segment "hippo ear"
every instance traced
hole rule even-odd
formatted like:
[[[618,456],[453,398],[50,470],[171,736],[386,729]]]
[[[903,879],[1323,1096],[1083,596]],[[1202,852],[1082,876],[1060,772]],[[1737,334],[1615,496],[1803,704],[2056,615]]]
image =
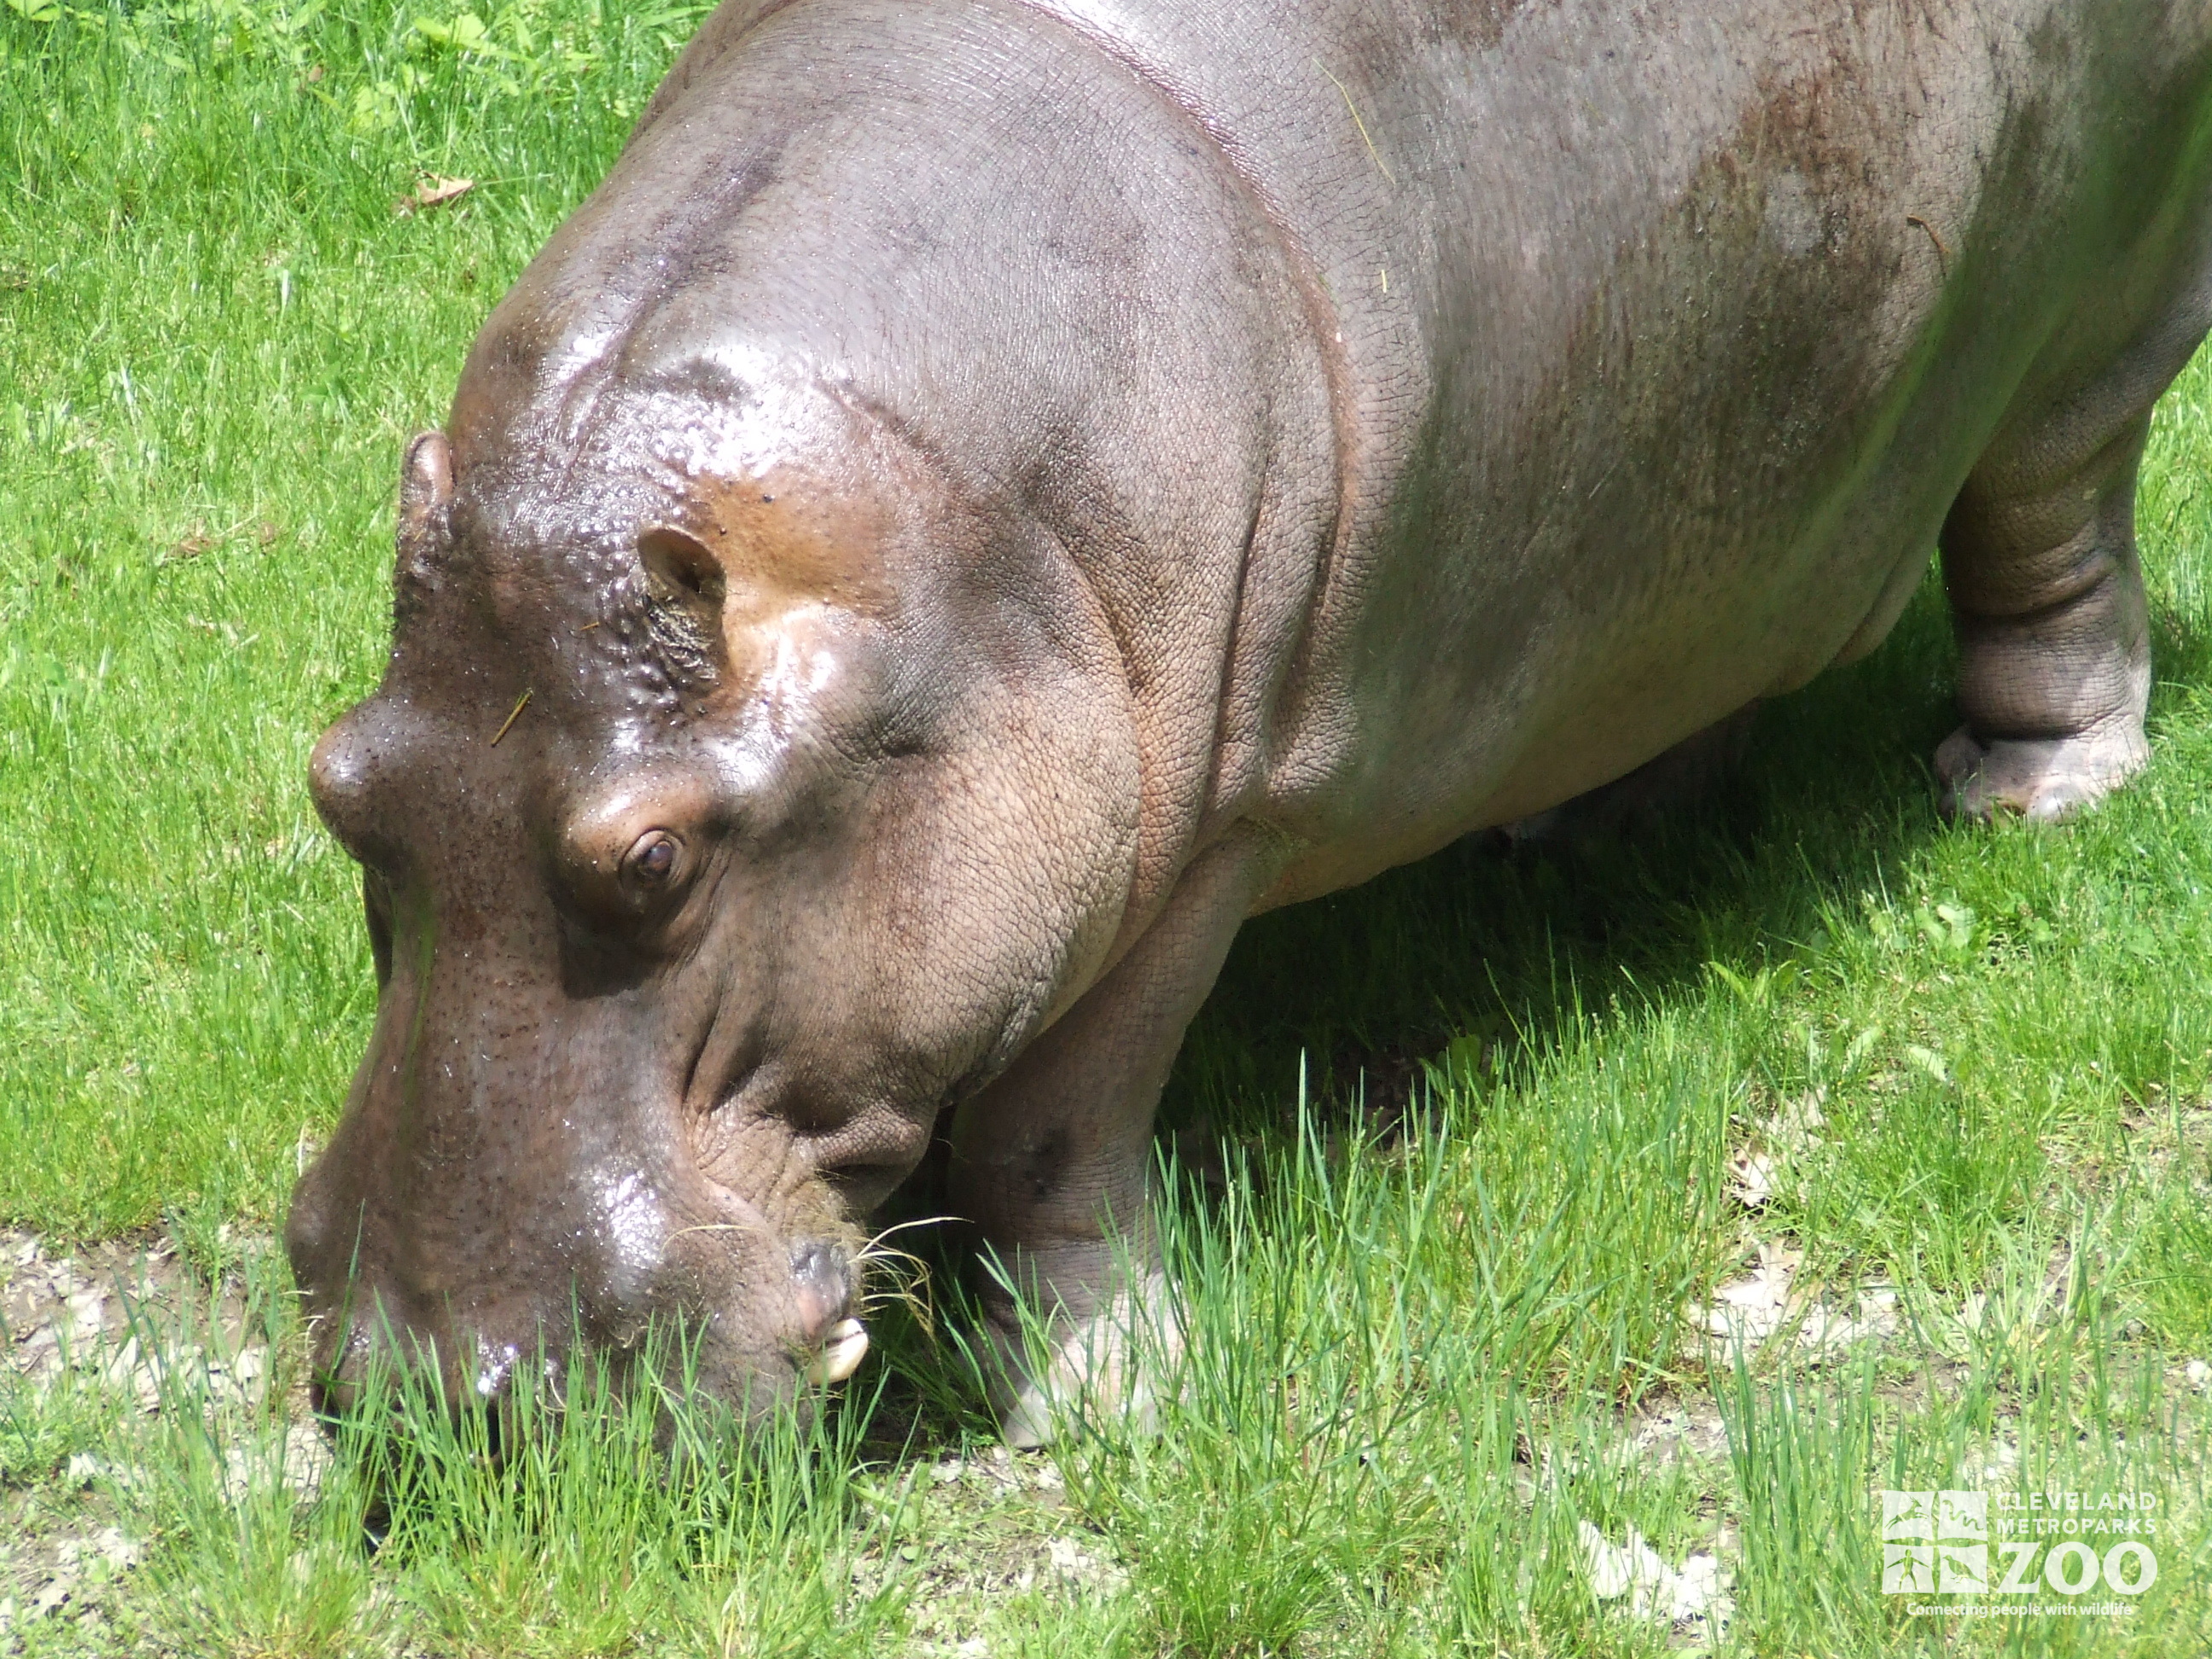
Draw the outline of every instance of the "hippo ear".
[[[395,581],[396,614],[403,619],[436,583],[437,567],[451,542],[450,511],[455,492],[451,447],[443,432],[434,430],[420,434],[410,443],[403,462],[398,527],[398,559]]]
[[[654,632],[664,649],[684,672],[704,679],[714,678],[726,654],[722,618],[726,584],[723,568],[711,549],[691,532],[674,526],[653,525],[640,534],[638,551],[655,618]]]
[[[403,464],[399,514],[399,535],[403,543],[427,547],[443,541],[454,492],[451,447],[445,434],[435,429],[420,434],[410,443]]]

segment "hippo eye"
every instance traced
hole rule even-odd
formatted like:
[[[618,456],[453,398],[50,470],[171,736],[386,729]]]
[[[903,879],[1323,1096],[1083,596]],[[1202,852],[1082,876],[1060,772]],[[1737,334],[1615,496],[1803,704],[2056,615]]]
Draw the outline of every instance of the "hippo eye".
[[[673,875],[679,860],[681,848],[676,838],[665,831],[655,830],[641,836],[623,860],[624,872],[638,883],[651,886],[665,884]]]

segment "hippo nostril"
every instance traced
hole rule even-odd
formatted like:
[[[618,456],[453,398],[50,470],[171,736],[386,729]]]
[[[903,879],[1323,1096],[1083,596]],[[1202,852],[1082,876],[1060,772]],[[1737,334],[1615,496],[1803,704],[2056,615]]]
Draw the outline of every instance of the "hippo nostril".
[[[808,1346],[819,1346],[849,1314],[854,1293],[849,1255],[842,1246],[826,1240],[807,1240],[794,1245],[792,1255],[792,1269],[802,1340]]]
[[[855,1292],[850,1256],[841,1245],[819,1240],[803,1242],[793,1249],[792,1262],[802,1340],[810,1352],[799,1366],[803,1378],[817,1386],[845,1381],[857,1370],[869,1347],[869,1337],[859,1319],[850,1316]]]
[[[847,1254],[842,1246],[831,1241],[815,1239],[801,1241],[793,1248],[792,1267],[795,1276],[805,1279],[823,1273],[845,1272],[848,1262]]]

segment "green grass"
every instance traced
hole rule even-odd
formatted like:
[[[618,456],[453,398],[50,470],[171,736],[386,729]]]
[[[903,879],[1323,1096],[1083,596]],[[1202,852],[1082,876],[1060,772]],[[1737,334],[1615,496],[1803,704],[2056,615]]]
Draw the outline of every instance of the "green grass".
[[[441,419],[460,352],[497,295],[611,159],[672,46],[671,30],[582,6],[525,8],[547,53],[558,32],[599,54],[589,71],[507,92],[499,60],[470,64],[410,33],[407,12],[382,5],[335,8],[296,36],[246,29],[244,6],[183,7],[174,28],[4,21],[0,131],[11,185],[0,215],[0,1126],[43,1149],[0,1174],[0,1210],[72,1231],[106,1232],[197,1206],[274,1214],[293,1173],[283,1150],[328,1125],[373,1006],[349,870],[315,822],[301,785],[306,754],[322,726],[375,684],[386,634],[393,458],[405,435]],[[409,217],[392,210],[423,169],[479,181],[462,203]]]
[[[2212,1354],[2212,361],[2200,360],[2162,404],[2141,499],[2159,659],[2151,772],[2089,821],[2059,833],[1941,825],[1923,759],[1950,724],[1948,635],[1932,587],[1878,655],[1762,711],[1752,763],[1703,812],[1620,844],[1508,856],[1474,844],[1249,927],[1178,1065],[1166,1112],[1194,1168],[1165,1230],[1188,1295],[1191,1367],[1154,1437],[1101,1431],[1056,1458],[997,1464],[952,1337],[888,1315],[873,1382],[742,1468],[660,1449],[715,1426],[688,1406],[581,1395],[519,1464],[495,1471],[423,1401],[392,1402],[408,1482],[380,1550],[363,1544],[374,1446],[353,1448],[310,1498],[283,1478],[302,1454],[284,1401],[299,1346],[279,1265],[217,1239],[275,1225],[303,1147],[329,1127],[374,1001],[350,868],[316,825],[303,788],[308,745],[380,667],[398,447],[441,415],[466,344],[497,295],[604,169],[692,15],[549,0],[467,19],[374,0],[143,4],[128,14],[14,0],[0,7],[0,1219],[82,1240],[166,1223],[271,1344],[272,1383],[244,1400],[183,1364],[154,1416],[91,1369],[45,1387],[0,1372],[0,1569],[23,1587],[0,1650],[265,1654],[915,1653],[1231,1655],[1653,1654],[1666,1635],[1591,1595],[1577,1528],[1639,1531],[1669,1564],[1714,1547],[1734,1571],[1740,1652],[2185,1653],[2212,1628],[2207,1400],[2178,1381],[2180,1362]],[[1879,1585],[1878,1489],[1950,1485],[2151,1491],[2163,1505],[2160,1580],[2129,1620],[1910,1620]],[[1810,1283],[1893,1287],[1900,1328],[1843,1354],[1726,1352],[1684,1317],[1765,1243],[1799,1249]],[[34,1620],[25,1554],[114,1525],[140,1555]],[[1718,1414],[1711,1434],[1666,1457],[1636,1442],[1656,1412]],[[1731,1158],[1766,1151],[1773,1196],[1754,1213],[1730,1197]],[[422,173],[477,181],[456,203],[395,215]],[[215,1292],[162,1341],[205,1346]],[[1772,1127],[1808,1098],[1823,1119],[1811,1141]]]

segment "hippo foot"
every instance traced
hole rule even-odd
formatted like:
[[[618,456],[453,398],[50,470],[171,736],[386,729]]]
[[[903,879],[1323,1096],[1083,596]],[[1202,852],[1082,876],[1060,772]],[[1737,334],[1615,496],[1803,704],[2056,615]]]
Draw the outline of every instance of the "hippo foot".
[[[1177,1367],[1184,1348],[1180,1326],[1170,1311],[1171,1300],[1164,1274],[1154,1273],[1135,1294],[1126,1292],[1091,1318],[1072,1327],[1057,1327],[1041,1340],[993,1322],[988,1326],[998,1363],[990,1395],[1007,1446],[1033,1450],[1084,1428],[1111,1423],[1129,1432],[1148,1435],[1158,1431],[1159,1383]]]
[[[1964,725],[1945,739],[1935,754],[1935,767],[1943,787],[1938,805],[1946,817],[1985,822],[2003,812],[2036,822],[2059,823],[2090,809],[2148,764],[2148,747],[2139,722],[2117,720],[2104,728],[2070,737],[2050,739],[2001,739],[1984,744]]]

